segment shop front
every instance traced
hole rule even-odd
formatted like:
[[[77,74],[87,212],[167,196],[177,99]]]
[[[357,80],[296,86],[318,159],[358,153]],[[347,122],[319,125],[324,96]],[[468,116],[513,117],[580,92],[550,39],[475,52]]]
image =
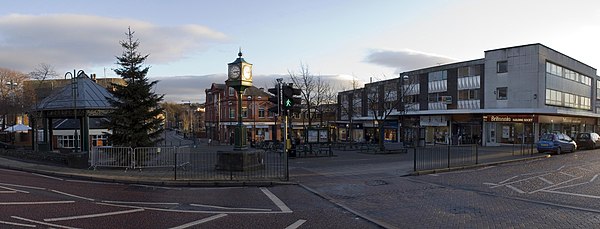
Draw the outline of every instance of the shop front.
[[[450,141],[450,129],[448,124],[449,116],[441,116],[420,116],[420,126],[425,128],[425,144],[448,144]]]
[[[597,122],[597,118],[584,117],[566,116],[558,116],[540,115],[539,117],[540,133],[538,134],[549,133],[563,133],[568,135],[572,137],[575,137],[577,133],[586,132],[594,132]]]
[[[500,114],[496,115],[483,115],[484,129],[484,135],[482,141],[485,146],[495,146],[503,144],[531,144],[536,141],[537,137],[534,133],[536,133],[537,124],[539,116],[528,114]]]

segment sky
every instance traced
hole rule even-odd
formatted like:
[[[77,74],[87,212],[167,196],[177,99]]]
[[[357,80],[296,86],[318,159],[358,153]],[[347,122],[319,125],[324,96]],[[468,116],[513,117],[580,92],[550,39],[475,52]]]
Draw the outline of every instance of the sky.
[[[298,72],[301,65],[307,65],[311,74],[323,77],[339,90],[350,89],[350,80],[355,79],[364,83],[396,77],[402,72],[453,62],[483,58],[485,50],[535,43],[541,43],[595,68],[600,67],[599,43],[600,33],[600,1],[529,0],[484,1],[480,0],[433,0],[425,1],[385,0],[369,1],[365,0],[291,1],[286,0],[242,1],[229,0],[211,1],[177,0],[168,1],[150,0],[111,0],[95,1],[73,0],[22,0],[16,1],[0,0],[0,67],[29,73],[42,63],[51,64],[62,78],[67,71],[83,70],[87,73],[96,73],[98,77],[117,77],[114,73],[116,59],[122,52],[119,41],[124,39],[129,26],[140,43],[139,53],[149,54],[145,64],[151,67],[147,77],[159,81],[155,92],[165,95],[165,100],[173,102],[189,101],[204,102],[204,89],[210,88],[211,83],[225,83],[227,64],[234,61],[240,48],[246,61],[253,63],[254,86],[267,88],[272,87],[275,78],[286,77],[292,72]]]

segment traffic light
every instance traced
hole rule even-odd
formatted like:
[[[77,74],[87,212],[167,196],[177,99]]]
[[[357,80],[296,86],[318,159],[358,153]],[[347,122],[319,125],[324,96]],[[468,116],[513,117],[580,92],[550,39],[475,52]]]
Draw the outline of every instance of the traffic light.
[[[275,96],[268,97],[268,101],[272,103],[275,106],[273,106],[267,110],[272,113],[278,114],[280,110],[280,105],[281,97],[280,93],[279,86],[274,87],[276,88],[269,88],[268,91],[269,92]]]
[[[294,113],[299,111],[302,99],[297,96],[300,96],[303,90],[294,88],[292,83],[286,85],[285,85],[284,84],[282,89],[283,93],[282,98],[282,109],[286,111],[288,110],[292,111],[289,113]]]

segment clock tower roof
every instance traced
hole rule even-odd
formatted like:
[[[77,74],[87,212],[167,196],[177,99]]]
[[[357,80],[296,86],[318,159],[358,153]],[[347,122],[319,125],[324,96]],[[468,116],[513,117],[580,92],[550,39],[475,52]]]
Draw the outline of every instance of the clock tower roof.
[[[230,63],[229,64],[229,65],[236,64],[244,63],[247,64],[251,64],[247,62],[242,58],[242,54],[241,49],[240,47],[238,54],[238,58],[234,61]]]

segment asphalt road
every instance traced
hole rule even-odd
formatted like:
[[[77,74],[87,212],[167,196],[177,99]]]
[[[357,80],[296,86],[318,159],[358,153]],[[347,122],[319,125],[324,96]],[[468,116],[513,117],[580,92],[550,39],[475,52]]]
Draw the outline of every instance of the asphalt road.
[[[294,178],[337,203],[391,228],[597,228],[600,223],[600,150],[590,150],[553,156],[548,158],[436,174],[417,176],[401,176],[403,167],[393,165],[395,159],[389,156],[387,162],[379,160],[366,160],[358,166],[354,166],[358,159],[332,164],[328,168],[305,166],[301,166],[306,160],[292,163]]]
[[[274,187],[189,188],[158,187],[138,185],[130,185],[73,180],[2,169],[0,173],[0,228],[187,228],[377,228],[375,225],[315,195],[296,185],[285,185]]]

